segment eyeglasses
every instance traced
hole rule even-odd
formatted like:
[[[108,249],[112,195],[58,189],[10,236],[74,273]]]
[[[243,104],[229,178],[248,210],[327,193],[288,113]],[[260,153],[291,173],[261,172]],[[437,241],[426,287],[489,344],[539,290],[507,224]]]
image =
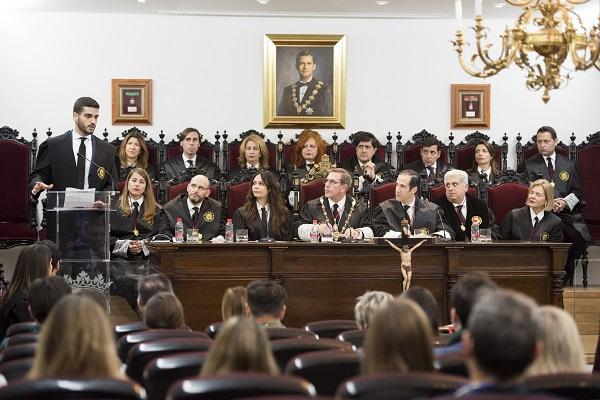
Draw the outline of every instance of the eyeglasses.
[[[332,185],[342,184],[341,183],[341,181],[337,181],[332,179],[326,179],[325,182],[326,186],[327,184]]]

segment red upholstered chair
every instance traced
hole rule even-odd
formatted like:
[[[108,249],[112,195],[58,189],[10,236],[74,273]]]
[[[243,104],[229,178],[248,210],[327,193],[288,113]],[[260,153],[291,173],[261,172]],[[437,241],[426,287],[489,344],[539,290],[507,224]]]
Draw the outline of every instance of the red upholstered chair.
[[[351,135],[347,141],[344,141],[338,145],[339,165],[343,164],[347,160],[351,158],[356,154],[356,150],[352,142],[353,140],[353,135]],[[385,143],[382,143],[376,152],[374,158],[381,161],[386,161]],[[334,135],[334,142],[337,138],[337,135]]]
[[[207,352],[191,352],[164,356],[156,358],[148,363],[144,370],[144,387],[149,400],[164,400],[170,386],[174,383],[181,379],[197,377],[203,365]]]
[[[133,346],[137,344],[154,340],[170,338],[186,338],[205,339],[209,339],[207,335],[201,332],[173,329],[153,329],[151,330],[141,331],[128,334],[120,338],[117,343],[118,355],[122,362],[126,363],[129,352]]]
[[[276,169],[276,162],[277,146],[269,140],[265,140],[265,135],[254,130],[249,130],[240,134],[238,139],[232,141],[227,144],[227,159],[225,160],[228,172],[239,168],[239,163],[238,161],[240,153],[240,147],[241,143],[245,137],[251,134],[255,134],[261,137],[265,142],[267,146],[269,157],[269,163],[270,167],[274,172]],[[226,133],[222,136],[226,139]],[[225,148],[225,141],[224,146]]]
[[[132,383],[119,379],[39,379],[35,380],[25,380],[12,383],[0,389],[0,399],[36,400],[41,399],[48,400],[54,400],[75,399],[84,400],[88,399],[101,400],[139,400],[141,398]]]
[[[352,351],[352,345],[348,343],[343,342],[332,339],[319,339],[319,340],[308,338],[293,338],[289,339],[282,339],[271,341],[271,346],[274,357],[281,370],[284,370],[288,362],[294,357],[302,353],[327,350],[343,350]]]
[[[159,143],[152,139],[148,139],[148,133],[140,130],[136,126],[122,132],[120,137],[110,142],[117,150],[117,154],[118,156],[119,147],[121,144],[123,139],[130,133],[135,131],[142,135],[147,140],[145,140],[149,155],[148,161],[150,166],[157,167],[158,165],[158,155]],[[109,133],[105,131],[104,135],[106,139]]]
[[[336,338],[338,334],[345,331],[355,329],[357,326],[355,320],[324,320],[322,321],[316,321],[308,323],[304,325],[303,329],[316,335],[320,338]]]
[[[347,399],[366,400],[370,399],[387,400],[407,400],[417,398],[428,398],[453,392],[460,387],[469,382],[464,378],[432,372],[409,372],[401,374],[379,374],[367,377],[359,377],[347,380],[338,389],[336,395],[336,399]]]
[[[597,205],[600,204],[600,185],[598,185],[598,171],[600,171],[600,131],[592,135],[588,136],[587,140],[577,147],[577,162],[580,175],[583,194],[583,197],[587,204],[583,211],[585,220],[590,230],[592,237],[596,244],[600,244],[600,207]]]
[[[227,197],[227,205],[228,217],[232,218],[236,210],[241,207],[245,204],[248,193],[250,186],[250,181],[246,181],[236,184],[232,185],[228,185],[227,190],[226,199]]]
[[[525,379],[523,384],[528,391],[542,393],[555,396],[559,398],[580,399],[600,399],[600,378],[597,374],[581,373],[574,373],[572,374],[553,374],[531,377]]]
[[[301,206],[308,201],[312,200],[324,195],[325,178],[320,178],[307,183],[301,185],[300,190],[300,202]]]
[[[285,370],[285,374],[298,376],[310,382],[314,385],[318,395],[327,396],[331,396],[335,395],[336,389],[345,380],[360,374],[360,359],[358,353],[346,351],[333,350],[327,351],[310,352],[298,355],[288,362]]]
[[[528,192],[528,185],[524,183],[523,177],[513,171],[507,171],[500,174],[496,179],[494,184],[488,187],[487,196],[488,202],[488,206],[494,213],[496,223],[501,226],[504,216],[511,210],[515,208],[519,208],[524,206]]]
[[[373,210],[381,203],[386,200],[393,199],[395,198],[395,192],[396,182],[388,182],[372,187],[370,197],[370,202],[371,210]]]
[[[522,139],[520,132],[517,137],[517,148],[516,146],[517,154],[517,170],[521,170],[521,168],[524,162],[538,153],[536,141],[538,136],[534,134],[530,140],[530,141],[525,144],[521,145],[520,142]],[[560,141],[556,147],[555,151],[559,154],[569,158],[569,147]],[[518,151],[520,147],[521,151]]]
[[[433,135],[425,130],[422,131],[412,136],[412,142],[410,141],[405,144],[403,148],[403,161],[404,165],[398,167],[402,167],[421,158],[420,153],[421,145],[424,139],[428,137],[437,137]],[[440,159],[448,162],[448,152],[445,145],[442,144]]]
[[[342,332],[336,337],[336,340],[341,340],[339,341],[347,342],[352,344],[354,349],[362,348],[364,341],[366,337],[367,330],[360,330],[356,329],[354,330],[350,330]]]
[[[481,141],[489,141],[489,136],[485,135],[478,131],[477,131],[465,136],[464,140],[457,144],[454,149],[454,167],[465,171],[471,168],[474,158],[474,152],[476,144]],[[502,159],[503,161],[502,147],[493,142],[491,144],[494,150],[493,156],[499,169],[503,169]],[[505,142],[508,138],[505,133]]]
[[[34,139],[30,142],[18,137],[19,132],[5,126],[0,129],[0,183],[5,190],[0,198],[0,247],[11,247],[15,245],[32,243],[38,239],[38,233],[35,228],[36,223],[35,214],[35,203],[30,203],[29,178],[34,156],[32,149],[37,148],[37,133],[34,132]]]
[[[16,380],[23,379],[31,369],[33,365],[33,358],[21,358],[10,361],[0,363],[0,373],[9,383]]]
[[[187,186],[189,183],[189,181],[185,181],[180,183],[168,186],[167,193],[167,201],[169,201],[181,194],[187,193]],[[219,191],[217,185],[210,185],[210,192],[209,197],[216,200],[219,200]]]
[[[114,332],[117,339],[118,339],[127,334],[146,330],[148,329],[143,321],[134,322],[123,324],[116,325],[114,328]]]
[[[429,194],[429,200],[433,202],[444,197],[445,195],[445,186],[442,184],[434,187],[430,187]]]

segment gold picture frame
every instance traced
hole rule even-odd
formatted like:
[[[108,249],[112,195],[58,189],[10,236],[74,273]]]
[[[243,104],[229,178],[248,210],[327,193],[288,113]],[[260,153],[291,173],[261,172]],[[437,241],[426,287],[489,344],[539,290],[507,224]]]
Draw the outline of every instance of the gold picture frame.
[[[152,79],[112,79],[112,120],[113,124],[136,124],[140,125],[145,124],[152,125]]]
[[[318,127],[325,128],[345,128],[346,56],[346,35],[304,34],[265,34],[264,39],[264,95],[263,116],[265,128],[287,127],[296,128]],[[312,78],[306,79],[307,84],[302,83],[303,78],[310,74]]]
[[[451,84],[451,128],[490,128],[490,84]]]

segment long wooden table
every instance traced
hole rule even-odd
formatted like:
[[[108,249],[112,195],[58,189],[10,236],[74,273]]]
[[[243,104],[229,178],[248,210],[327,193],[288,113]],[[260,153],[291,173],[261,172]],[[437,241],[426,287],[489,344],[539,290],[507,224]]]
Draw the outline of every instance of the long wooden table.
[[[287,312],[284,322],[287,326],[300,327],[307,322],[325,319],[353,319],[353,308],[356,297],[368,290],[384,290],[396,295],[402,291],[402,278],[399,254],[387,245],[368,243],[324,243],[277,242],[273,243],[199,244],[181,244],[161,243],[153,244],[150,259],[152,265],[171,278],[175,292],[183,303],[187,324],[196,330],[203,330],[209,323],[220,321],[220,302],[226,287],[245,285],[253,279],[270,278],[282,284],[288,291]],[[412,254],[413,276],[411,286],[423,286],[432,291],[439,303],[440,321],[448,321],[450,292],[460,276],[472,271],[485,271],[501,286],[512,288],[530,295],[540,304],[553,304],[562,307],[562,275],[569,244],[536,242],[494,242],[490,244],[476,244],[460,242],[423,244]]]

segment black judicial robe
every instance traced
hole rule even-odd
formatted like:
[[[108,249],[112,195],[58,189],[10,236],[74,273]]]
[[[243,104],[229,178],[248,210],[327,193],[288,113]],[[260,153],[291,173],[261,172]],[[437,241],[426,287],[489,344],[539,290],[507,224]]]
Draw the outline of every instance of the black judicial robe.
[[[312,224],[312,220],[316,220],[320,223],[333,222],[333,216],[332,211],[329,205],[329,200],[323,196],[319,198],[311,200],[305,203],[300,213],[300,218],[299,225],[304,224]],[[371,219],[369,211],[367,207],[363,202],[357,201],[355,205],[347,227],[355,229],[366,227],[371,227]],[[338,229],[341,231],[345,225],[350,210],[352,206],[352,202],[353,198],[346,196],[343,212],[338,223]],[[324,215],[321,203],[322,198],[327,216]]]
[[[563,236],[561,223],[561,219],[552,213],[547,211],[544,212],[544,216],[533,233],[530,239],[530,233],[533,227],[531,219],[530,207],[527,206],[511,210],[504,218],[501,230],[501,235],[504,240],[544,241],[559,242],[563,241]]]
[[[244,208],[240,206],[233,215],[233,221],[234,231],[238,229],[248,229],[248,240],[253,241],[262,239],[267,237],[267,234],[262,227],[260,217],[253,226],[249,226],[246,222]],[[268,227],[269,231],[269,237],[279,241],[289,241],[293,239],[293,233],[292,226],[293,218],[290,211],[286,209],[287,219],[282,234],[278,234],[273,231],[271,219],[269,219]]]
[[[480,228],[491,228],[493,236],[497,239],[499,238],[498,226],[494,222],[494,217],[484,201],[477,198],[470,197],[467,193],[466,198],[466,205],[467,211],[464,225],[465,229],[464,231],[460,228],[460,224],[456,210],[453,204],[447,200],[446,196],[443,197],[434,202],[443,210],[447,222],[454,232],[456,241],[470,241],[470,236],[472,221],[472,217],[477,216],[481,218]]]
[[[227,213],[222,204],[222,203],[211,198],[207,197],[202,202],[200,209],[200,219],[197,227],[202,235],[202,241],[207,241],[219,235],[224,235]],[[177,217],[181,217],[184,227],[184,236],[187,236],[187,229],[193,228],[192,218],[187,203],[187,194],[185,193],[174,198],[163,206],[164,217],[161,223],[161,232],[173,237]]]
[[[211,161],[203,157],[197,155],[196,160],[195,168],[200,169],[209,180],[220,180],[221,172],[217,165]],[[168,180],[179,178],[189,166],[184,164],[182,156],[178,155],[176,157],[166,161],[164,165]]]
[[[149,239],[159,233],[164,233],[160,231],[160,222],[163,211],[159,205],[157,205],[154,218],[152,222],[148,223],[143,220],[146,207],[146,202],[141,204],[137,220],[135,224],[138,232],[137,236],[133,234],[134,226],[133,212],[128,216],[124,216],[120,208],[111,214],[111,252],[117,240],[140,240]],[[140,259],[144,258],[142,252],[134,256],[128,253],[128,259]]]

